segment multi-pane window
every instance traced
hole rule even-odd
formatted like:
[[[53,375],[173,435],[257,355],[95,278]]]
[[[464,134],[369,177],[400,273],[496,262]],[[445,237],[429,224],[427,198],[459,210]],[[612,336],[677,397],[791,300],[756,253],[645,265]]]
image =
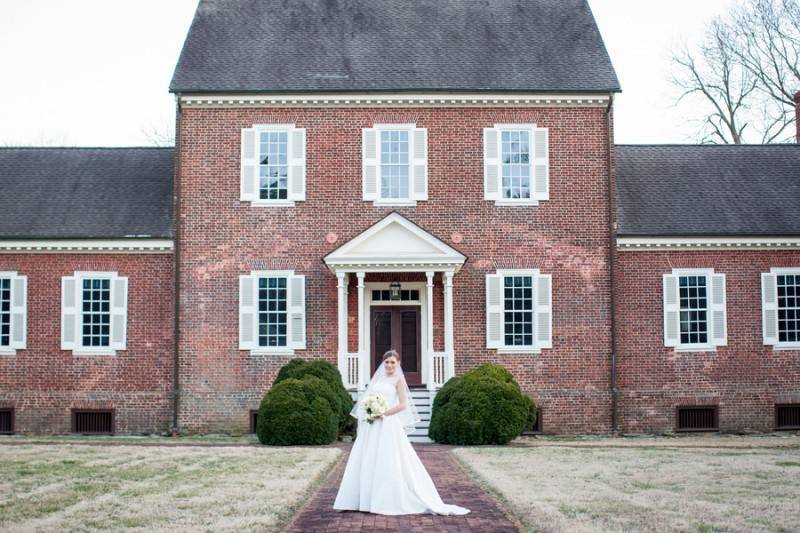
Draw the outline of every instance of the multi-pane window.
[[[506,199],[530,199],[530,140],[528,131],[521,130],[501,131],[502,161],[502,197]]]
[[[94,279],[82,279],[82,324],[81,345],[87,347],[108,347],[110,340],[110,279]]]
[[[680,331],[680,344],[708,344],[708,310],[707,277],[702,275],[694,276],[679,276]]]
[[[778,317],[778,342],[800,342],[800,275],[788,274],[788,275],[777,275]]]
[[[380,156],[381,172],[380,195],[381,199],[409,199],[409,132],[401,130],[381,130],[380,135]]]
[[[262,347],[287,347],[287,278],[283,277],[258,278],[258,345]]]
[[[11,309],[10,311],[11,302],[11,279],[7,278],[0,278],[0,347],[10,347]]]
[[[419,294],[419,290],[400,290],[399,301],[419,301],[420,297]],[[372,301],[392,301],[391,290],[372,290]]]
[[[504,276],[503,281],[504,342],[505,346],[533,346],[533,276]]]
[[[263,200],[287,200],[288,196],[288,131],[267,131],[260,133],[259,152],[259,198]]]

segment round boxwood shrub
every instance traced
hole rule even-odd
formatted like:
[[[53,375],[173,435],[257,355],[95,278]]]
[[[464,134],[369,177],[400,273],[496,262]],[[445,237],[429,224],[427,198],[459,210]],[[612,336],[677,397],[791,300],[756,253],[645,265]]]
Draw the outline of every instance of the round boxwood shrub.
[[[355,421],[350,415],[353,405],[353,401],[350,395],[344,387],[339,370],[326,360],[315,360],[309,361],[301,359],[293,359],[280,369],[274,382],[273,386],[287,379],[301,379],[307,376],[314,376],[326,382],[333,393],[331,405],[338,417],[340,432],[345,430]]]
[[[328,444],[336,440],[338,428],[338,415],[331,406],[336,396],[325,381],[310,375],[300,379],[288,378],[273,386],[262,401],[259,409],[256,433],[261,444],[276,445],[309,445]]]
[[[464,445],[493,444],[506,444],[531,426],[535,419],[535,406],[532,400],[522,393],[518,385],[507,370],[496,365],[484,365],[460,377],[455,377],[448,381],[437,394],[434,400],[429,431],[430,438],[439,443]]]

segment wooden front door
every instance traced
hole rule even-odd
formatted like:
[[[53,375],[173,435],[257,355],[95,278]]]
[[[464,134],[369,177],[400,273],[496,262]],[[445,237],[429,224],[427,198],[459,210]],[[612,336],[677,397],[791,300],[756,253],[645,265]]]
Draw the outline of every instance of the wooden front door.
[[[372,306],[371,311],[371,369],[373,373],[382,362],[382,357],[385,352],[392,349],[398,352],[401,358],[401,365],[408,385],[421,384],[421,347],[420,324],[420,307]]]

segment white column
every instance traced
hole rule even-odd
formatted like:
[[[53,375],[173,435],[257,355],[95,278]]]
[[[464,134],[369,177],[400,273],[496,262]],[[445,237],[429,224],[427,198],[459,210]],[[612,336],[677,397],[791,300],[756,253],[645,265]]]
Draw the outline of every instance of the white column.
[[[349,378],[347,354],[347,299],[346,295],[347,283],[347,274],[343,272],[337,272],[338,330],[338,366],[346,387],[349,383]]]
[[[446,378],[453,377],[455,373],[454,356],[454,336],[453,313],[453,280],[454,272],[444,272],[444,333],[445,351],[448,355],[447,365],[448,365],[447,374]]]
[[[363,388],[370,376],[368,374],[369,369],[368,364],[369,357],[366,350],[365,319],[365,272],[356,272],[357,277],[358,297],[358,343],[359,365],[360,369],[359,374],[359,388]]]
[[[424,356],[425,358],[426,371],[429,391],[435,389],[434,381],[433,358],[433,285],[434,272],[426,272],[427,283],[426,300],[427,317],[426,324],[426,348]]]

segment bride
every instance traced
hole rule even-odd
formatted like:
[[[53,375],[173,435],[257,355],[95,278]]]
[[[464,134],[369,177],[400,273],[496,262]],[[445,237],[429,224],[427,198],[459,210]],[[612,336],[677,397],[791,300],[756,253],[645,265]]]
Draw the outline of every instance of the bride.
[[[383,364],[376,370],[365,393],[354,408],[351,414],[358,419],[358,433],[349,457],[334,505],[336,510],[354,510],[389,515],[428,513],[451,515],[470,513],[469,509],[443,503],[430,477],[411,444],[406,434],[419,420],[399,363],[399,354],[391,349],[383,355]],[[364,398],[377,394],[382,395],[387,401],[389,408],[383,415],[372,418],[368,416],[363,405]]]

